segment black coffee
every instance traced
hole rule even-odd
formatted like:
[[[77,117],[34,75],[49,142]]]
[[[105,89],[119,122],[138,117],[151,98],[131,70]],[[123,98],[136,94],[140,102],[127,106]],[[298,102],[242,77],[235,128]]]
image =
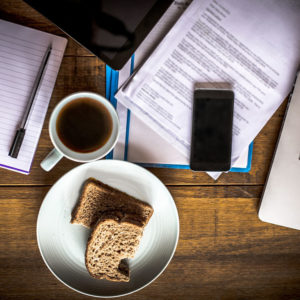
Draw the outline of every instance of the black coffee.
[[[81,98],[68,102],[60,112],[57,118],[56,125],[56,129],[58,136],[65,146],[76,152],[86,153],[94,151],[102,147],[108,140],[112,132],[112,119],[110,114],[106,107],[102,103],[90,98]]]

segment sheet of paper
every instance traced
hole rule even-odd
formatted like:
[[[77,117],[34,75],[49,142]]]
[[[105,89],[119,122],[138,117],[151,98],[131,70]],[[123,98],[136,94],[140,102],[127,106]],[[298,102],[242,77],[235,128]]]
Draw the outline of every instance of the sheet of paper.
[[[117,101],[116,106],[120,122],[120,135],[117,143],[114,149],[112,158],[121,160],[125,159],[132,162],[156,166],[166,166],[183,168],[189,165],[189,159],[177,150],[158,134],[149,127],[134,114],[130,113],[125,106]],[[118,88],[128,79],[132,68],[136,69],[142,64],[176,22],[190,3],[190,0],[184,1],[174,1],[174,2],[135,52],[134,59],[129,61],[118,73]],[[240,158],[234,163],[232,167],[237,168],[246,168],[248,164],[249,147],[247,147],[240,156]],[[219,178],[220,173],[209,173],[209,175],[215,179]],[[147,141],[145,144],[145,137],[147,137]]]
[[[128,115],[128,110],[121,104],[117,102],[117,107],[120,123],[121,133],[113,152],[113,158],[123,160],[126,152],[127,154],[127,160],[133,162],[151,165],[160,165],[179,166],[180,165],[185,166],[189,164],[188,159],[184,156],[159,135],[149,127],[141,120],[133,114]],[[232,167],[237,168],[246,168],[248,164],[248,151],[249,147],[248,146]],[[119,71],[119,79],[118,83],[121,85],[130,75],[130,69],[128,64],[123,69]],[[219,177],[214,174],[209,174],[215,179]],[[139,53],[139,49],[138,49],[135,56]],[[145,144],[145,137],[147,137],[147,141]],[[127,152],[125,150],[127,146]]]
[[[51,96],[67,42],[67,39],[12,23],[0,20],[0,167],[2,167],[27,174],[29,173],[32,162],[36,149]],[[40,67],[41,62],[46,50],[51,43],[52,49],[45,72],[34,102],[34,106],[30,115],[26,130],[25,136],[17,159],[9,157],[8,153],[17,129],[20,124],[34,81]]]
[[[228,82],[232,84],[235,94],[232,162],[234,163],[259,132],[287,95],[291,87],[300,59],[300,38],[298,30],[300,26],[300,2],[296,0],[283,1],[277,0],[254,1],[240,0],[229,0],[225,1],[211,0],[194,0],[185,12],[126,87],[120,89],[116,96],[117,99],[185,156],[189,157],[193,89],[195,82]]]
[[[120,122],[120,136],[112,154],[114,159],[127,159],[130,161],[142,163],[181,164],[186,164],[187,162],[186,158],[180,153],[166,142],[162,137],[152,130],[144,123],[139,120],[134,114],[130,114],[125,106],[118,102],[116,106]],[[155,48],[176,22],[191,1],[192,0],[176,0],[171,5],[138,48],[134,55],[134,61],[133,65],[134,69],[140,66]],[[119,87],[129,78],[132,65],[131,58],[119,72],[118,87]],[[146,145],[144,142],[144,138],[145,134],[148,138],[149,143]],[[159,145],[161,151],[157,151],[158,148],[153,145]],[[130,133],[126,134],[128,129]],[[142,138],[140,139],[141,134],[142,134]]]

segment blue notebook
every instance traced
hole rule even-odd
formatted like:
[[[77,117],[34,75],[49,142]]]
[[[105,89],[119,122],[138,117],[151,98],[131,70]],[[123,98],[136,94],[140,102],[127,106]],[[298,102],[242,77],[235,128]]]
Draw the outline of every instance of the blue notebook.
[[[116,109],[118,113],[120,121],[120,138],[114,150],[109,153],[107,158],[124,160],[133,162],[141,165],[147,167],[176,168],[177,169],[190,169],[187,158],[186,158],[161,137],[134,115],[126,108],[114,97],[120,85],[132,74],[134,67],[134,55],[128,63],[121,71],[116,71],[107,66],[106,67],[106,97],[113,105]],[[253,141],[230,170],[232,172],[249,172],[251,168],[252,153],[253,147]]]

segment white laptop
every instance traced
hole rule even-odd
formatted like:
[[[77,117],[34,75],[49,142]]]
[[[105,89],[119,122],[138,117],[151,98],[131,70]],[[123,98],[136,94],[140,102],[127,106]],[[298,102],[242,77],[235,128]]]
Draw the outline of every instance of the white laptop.
[[[272,164],[263,195],[259,211],[259,218],[263,221],[275,224],[293,228],[300,230],[300,75],[298,71],[298,75],[295,84],[293,93],[288,106],[275,153]]]

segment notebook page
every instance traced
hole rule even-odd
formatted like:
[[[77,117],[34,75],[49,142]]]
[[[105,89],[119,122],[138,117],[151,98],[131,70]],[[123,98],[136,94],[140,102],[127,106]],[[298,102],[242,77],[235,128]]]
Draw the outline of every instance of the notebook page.
[[[2,167],[27,174],[29,173],[30,169],[36,149],[51,96],[67,42],[67,39],[26,27],[0,20],[0,167]],[[17,159],[9,157],[8,154],[16,132],[20,124],[36,77],[47,48],[51,43],[52,49],[43,77],[36,95],[29,119],[27,123],[25,136]]]

